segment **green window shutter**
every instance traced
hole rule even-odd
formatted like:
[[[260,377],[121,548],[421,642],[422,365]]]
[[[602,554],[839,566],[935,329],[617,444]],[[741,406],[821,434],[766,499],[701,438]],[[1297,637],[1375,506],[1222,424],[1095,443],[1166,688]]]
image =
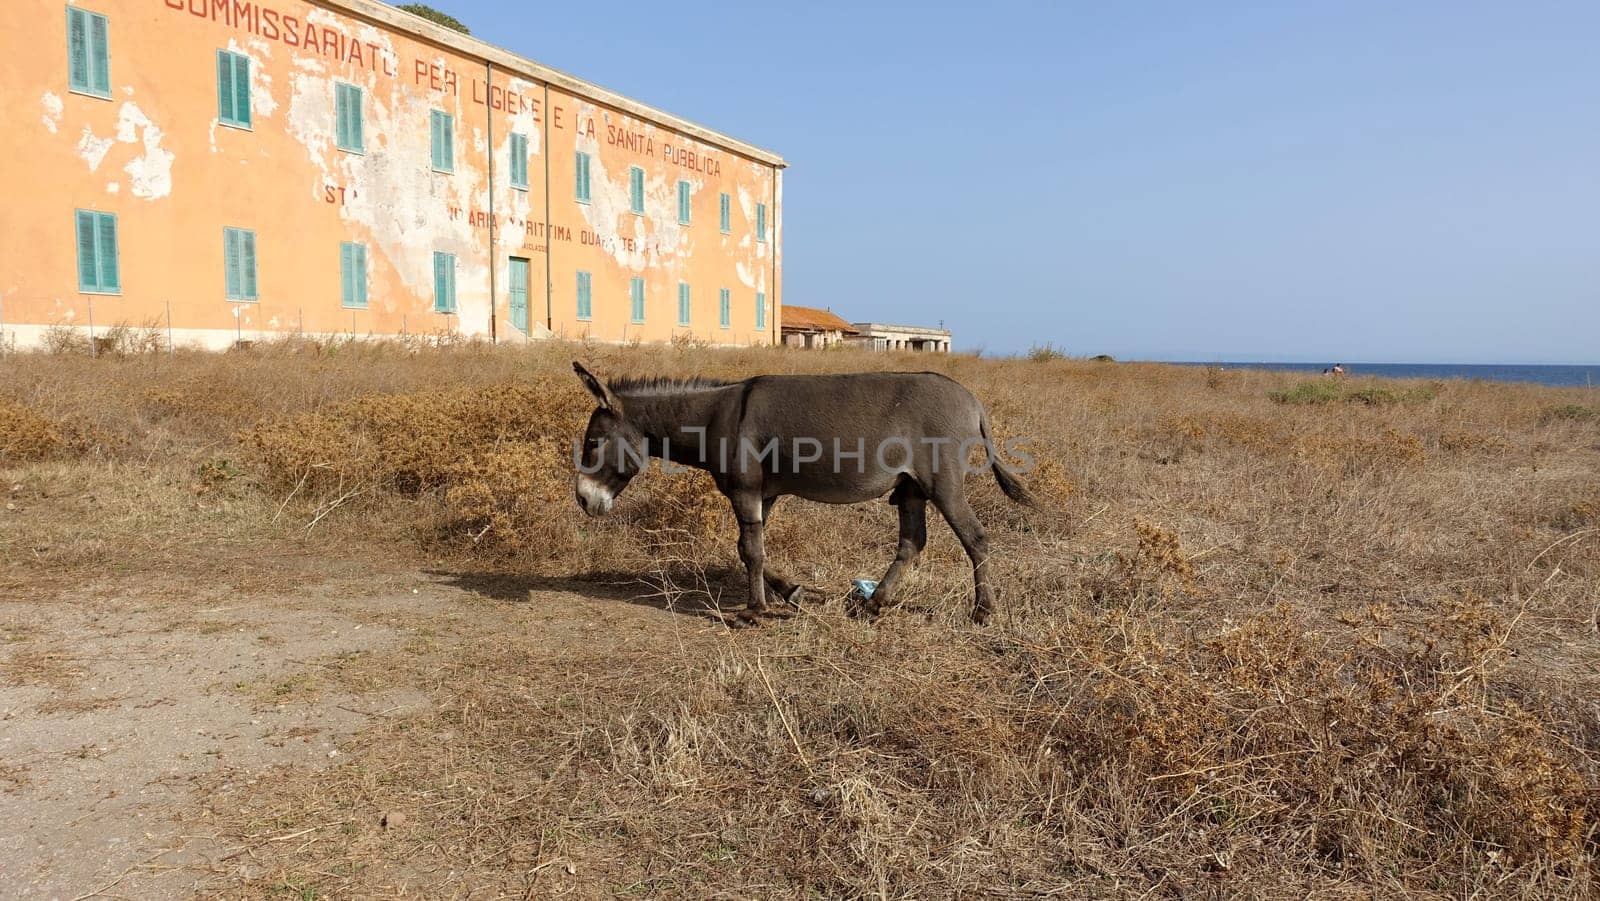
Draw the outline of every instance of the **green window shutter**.
[[[364,308],[368,302],[368,282],[366,245],[357,243],[354,247],[355,279],[356,289],[356,303]]]
[[[350,98],[349,130],[351,150],[364,151],[364,94],[361,89],[353,86],[347,86],[347,92]]]
[[[528,174],[527,169],[528,161],[527,140],[525,136],[517,133],[512,133],[510,144],[510,161],[511,183],[513,187],[524,189],[528,188]]]
[[[678,322],[679,326],[686,326],[690,324],[691,302],[690,285],[686,282],[679,282]]]
[[[240,235],[236,229],[225,228],[225,269],[226,295],[229,300],[241,299],[243,293],[240,263]]]
[[[445,262],[447,255],[436,251],[434,257],[434,308],[436,312],[443,312],[448,310],[447,301],[448,284],[445,269]]]
[[[690,225],[691,211],[690,185],[688,181],[680,180],[678,184],[678,220],[681,225]]]
[[[354,279],[355,268],[354,259],[354,245],[344,241],[340,246],[341,300],[343,306],[353,306],[355,302],[356,293]]]
[[[233,81],[234,69],[227,52],[218,50],[217,55],[218,103],[218,117],[221,122],[234,122],[234,92]]]
[[[72,7],[67,7],[67,21],[69,52],[69,88],[75,91],[89,91],[91,87],[91,72],[88,31],[88,13]]]
[[[89,32],[89,60],[91,64],[91,72],[90,83],[93,90],[103,95],[110,95],[109,64],[109,46],[108,21],[103,15],[88,14]]]
[[[644,170],[639,167],[630,167],[630,208],[632,212],[640,214],[644,213]]]
[[[120,267],[117,220],[113,214],[79,210],[75,214],[79,285],[81,291],[103,293],[120,293]]]
[[[439,252],[434,253],[435,303],[435,312],[453,313],[456,308],[455,280],[456,258],[454,254]]]
[[[431,114],[432,168],[445,173],[453,172],[453,117],[447,113],[435,110]]]
[[[453,116],[447,113],[442,115],[444,138],[443,152],[444,170],[448,172],[453,172],[453,151],[454,147]]]
[[[234,67],[234,81],[235,99],[234,110],[238,123],[249,127],[252,122],[250,103],[250,60],[246,56],[236,54],[233,59]]]
[[[591,200],[590,181],[590,159],[589,154],[581,151],[576,154],[575,161],[575,196],[578,201],[587,203]]]
[[[756,230],[758,242],[765,242],[767,238],[767,208],[765,203],[758,203],[756,209]]]
[[[731,313],[731,308],[730,289],[724,288],[720,290],[719,299],[719,314],[720,326],[725,329],[730,327]]]
[[[78,252],[79,280],[79,290],[84,291],[99,290],[99,265],[97,253],[97,214],[81,210],[76,212],[76,232]]]
[[[219,50],[217,56],[219,122],[247,128],[251,125],[249,59],[241,55]]]
[[[241,268],[245,298],[253,301],[258,298],[256,255],[256,235],[254,231],[244,231],[241,236]]]
[[[435,170],[439,169],[440,159],[440,126],[438,121],[439,113],[435,111],[430,111],[430,167]]]
[[[110,96],[109,61],[109,23],[105,16],[72,7],[67,7],[67,25],[69,56],[69,88],[74,91],[102,96]]]
[[[341,149],[354,152],[364,152],[362,113],[363,94],[361,89],[351,85],[341,83],[336,85],[336,134],[337,146]]]
[[[766,296],[764,292],[757,292],[756,297],[756,326],[757,330],[764,330],[766,327]]]
[[[632,305],[632,322],[641,323],[645,320],[645,287],[643,278],[636,277],[631,279],[630,290]]]
[[[114,215],[107,213],[98,213],[96,255],[99,266],[99,287],[101,291],[112,292],[120,291],[120,268],[117,221]]]
[[[721,232],[725,234],[730,232],[731,218],[731,199],[729,194],[724,192],[720,196],[720,207],[719,211],[720,227]]]
[[[578,271],[577,276],[577,317],[582,320],[588,320],[592,318],[592,284],[590,272]]]

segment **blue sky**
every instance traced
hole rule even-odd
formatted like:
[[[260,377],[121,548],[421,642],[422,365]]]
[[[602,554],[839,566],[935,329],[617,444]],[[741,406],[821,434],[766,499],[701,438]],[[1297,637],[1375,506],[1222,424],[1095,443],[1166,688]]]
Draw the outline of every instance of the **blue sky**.
[[[937,324],[954,328],[956,347],[1005,355],[1048,341],[1070,352],[1142,359],[1461,362],[1600,362],[1600,53],[1600,3],[851,3],[847,2],[530,4],[525,0],[433,0],[486,40],[785,155],[785,301],[830,308],[850,319]]]

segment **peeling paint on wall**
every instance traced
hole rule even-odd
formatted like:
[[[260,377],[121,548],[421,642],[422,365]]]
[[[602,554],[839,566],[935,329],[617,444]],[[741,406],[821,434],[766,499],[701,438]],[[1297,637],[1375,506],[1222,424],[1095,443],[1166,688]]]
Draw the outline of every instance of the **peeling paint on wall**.
[[[130,190],[133,196],[152,201],[167,196],[172,193],[172,168],[176,154],[162,148],[163,131],[151,122],[144,112],[132,102],[123,102],[119,115],[117,139],[124,143],[142,143],[144,153],[130,161],[124,168],[130,179]]]
[[[91,173],[96,172],[115,142],[113,138],[100,138],[94,135],[91,129],[86,125],[77,145],[78,155],[86,162]]]
[[[41,98],[41,106],[43,110],[42,122],[47,131],[51,134],[56,134],[64,112],[64,105],[61,97],[52,92],[46,91]]]

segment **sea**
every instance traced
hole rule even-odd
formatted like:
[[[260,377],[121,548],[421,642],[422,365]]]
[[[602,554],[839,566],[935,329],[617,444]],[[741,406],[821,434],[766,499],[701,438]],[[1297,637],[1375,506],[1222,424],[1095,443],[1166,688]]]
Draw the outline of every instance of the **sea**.
[[[1372,363],[1342,363],[1346,377],[1372,376],[1390,378],[1427,379],[1453,379],[1532,383],[1560,387],[1600,386],[1600,364],[1585,365],[1472,364]],[[1183,361],[1179,365],[1217,366],[1227,369],[1251,368],[1297,372],[1319,375],[1333,363],[1240,362],[1203,363]]]

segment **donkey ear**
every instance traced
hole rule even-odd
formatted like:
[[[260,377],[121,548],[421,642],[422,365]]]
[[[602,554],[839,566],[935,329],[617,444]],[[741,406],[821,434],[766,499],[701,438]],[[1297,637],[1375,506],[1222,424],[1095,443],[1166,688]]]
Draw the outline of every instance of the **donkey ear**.
[[[579,361],[573,361],[573,367],[575,372],[592,395],[598,400],[602,407],[609,409],[615,408],[615,398],[607,388],[590,372]]]

